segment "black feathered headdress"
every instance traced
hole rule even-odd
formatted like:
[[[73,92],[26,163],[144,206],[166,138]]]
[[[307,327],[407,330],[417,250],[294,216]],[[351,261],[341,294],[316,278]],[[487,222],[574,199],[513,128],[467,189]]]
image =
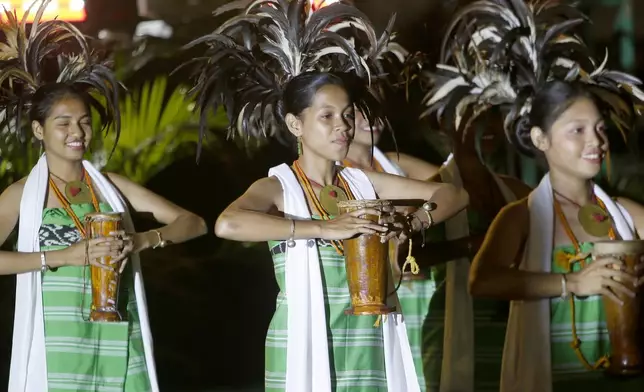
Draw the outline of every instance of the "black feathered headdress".
[[[187,47],[203,44],[208,46],[204,55],[185,64],[197,66],[196,83],[191,92],[197,99],[197,106],[201,114],[200,137],[204,136],[208,112],[222,105],[226,108],[230,126],[229,135],[239,134],[247,138],[275,137],[283,141],[287,140],[280,118],[278,107],[284,87],[291,79],[304,72],[313,71],[351,72],[364,81],[369,81],[372,72],[365,59],[356,50],[350,41],[331,29],[332,25],[348,21],[375,36],[369,19],[353,5],[334,3],[312,12],[307,0],[240,0],[224,6],[214,13],[218,15],[245,6],[242,12],[226,21],[212,33],[192,41]]]
[[[502,106],[504,110],[504,128],[511,141],[515,122],[530,112],[532,99],[541,86],[552,79],[584,82],[604,105],[613,120],[623,133],[628,129],[644,97],[644,93],[638,87],[641,83],[637,78],[621,72],[605,70],[606,61],[598,64],[582,40],[575,34],[574,29],[586,22],[588,18],[573,6],[558,0],[538,0],[531,2],[520,0],[480,0],[466,6],[457,12],[448,29],[442,46],[441,63],[431,76],[434,86],[424,99],[428,109],[423,115],[435,113],[442,119],[447,118],[454,121],[453,129],[465,132],[470,124],[479,114],[493,106]]]
[[[57,20],[41,21],[42,15],[51,0],[42,0],[37,10],[29,32],[27,32],[27,19],[35,2],[26,11],[20,22],[15,12],[4,9],[4,17],[0,25],[4,38],[0,46],[0,128],[16,134],[23,139],[21,132],[26,112],[30,108],[33,95],[44,84],[57,82],[71,85],[82,91],[99,93],[102,97],[98,99],[88,94],[91,106],[99,112],[104,127],[113,122],[117,140],[120,132],[119,90],[123,88],[107,64],[100,61],[92,53],[87,39],[78,29],[68,22]],[[47,72],[51,69],[56,72]]]

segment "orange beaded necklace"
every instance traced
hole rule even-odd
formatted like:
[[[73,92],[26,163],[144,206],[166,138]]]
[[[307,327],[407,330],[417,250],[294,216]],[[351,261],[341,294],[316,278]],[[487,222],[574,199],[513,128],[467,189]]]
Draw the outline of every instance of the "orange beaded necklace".
[[[72,219],[75,225],[79,231],[82,238],[86,238],[86,233],[84,225],[80,221],[78,217],[74,212],[69,201],[62,193],[56,185],[53,179],[50,174],[49,180],[49,184],[51,189],[54,193],[61,204],[63,208]],[[89,189],[91,196],[91,201],[94,208],[96,212],[100,211],[99,203],[94,190],[91,179],[87,173],[83,168],[83,180],[86,184]]]
[[[562,224],[565,231],[574,246],[576,254],[567,257],[565,265],[562,265],[567,274],[572,272],[572,267],[574,263],[579,262],[582,268],[585,266],[585,261],[588,255],[581,252],[581,245],[574,234],[558,200],[554,197],[554,208],[557,215]],[[580,350],[581,342],[577,334],[575,315],[575,305],[573,296],[570,296],[570,300],[571,324],[573,341],[571,342],[571,346],[581,363],[589,370],[599,370],[609,367],[609,356],[606,354],[601,357],[593,364],[588,361]],[[616,235],[614,228],[611,226],[608,235],[611,240],[616,240]],[[600,199],[595,198],[598,206],[607,214],[605,205]]]
[[[373,166],[368,168],[365,168],[368,170],[373,170],[377,172],[383,173],[385,172],[383,168],[377,160],[373,159]],[[357,163],[347,158],[342,162],[345,167],[360,168],[365,169],[360,165]]]
[[[306,176],[297,160],[293,164],[293,168],[297,178],[301,185],[303,186],[304,190],[308,197],[312,202],[317,214],[324,220],[330,220],[331,218],[329,212],[325,209],[317,196],[313,190],[311,180]],[[354,200],[355,198],[346,180],[338,173],[336,173],[336,180],[340,187],[346,194],[349,200]],[[342,243],[343,242],[334,240],[331,242],[337,253],[341,255],[344,255]]]

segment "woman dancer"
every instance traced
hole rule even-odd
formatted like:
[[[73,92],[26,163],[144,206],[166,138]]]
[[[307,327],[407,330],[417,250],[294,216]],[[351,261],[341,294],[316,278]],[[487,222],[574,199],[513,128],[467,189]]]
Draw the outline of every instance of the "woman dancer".
[[[438,167],[417,158],[401,153],[384,153],[376,147],[384,129],[383,123],[379,122],[371,126],[359,110],[356,115],[354,136],[347,155],[343,162],[344,166],[402,176],[422,181],[426,181],[438,171]],[[431,277],[431,273],[426,269],[416,277],[407,273],[403,274],[404,283],[400,285],[397,292],[407,328],[407,333],[414,360],[419,382],[423,391],[425,385],[421,347],[422,343],[422,324],[427,314],[430,301],[435,289],[435,284]],[[400,278],[399,256],[396,260],[392,260],[394,272],[394,281],[398,282]],[[406,254],[404,246],[392,254]],[[416,252],[416,261],[421,264],[420,254]],[[391,246],[398,246],[396,242]]]
[[[481,110],[496,99],[511,103],[516,97],[513,92],[506,92],[510,82],[490,64],[503,65],[501,60],[480,63],[481,53],[503,53],[500,49],[495,52],[490,48],[497,36],[483,35],[489,30],[503,38],[506,31],[513,30],[497,15],[504,15],[513,20],[535,20],[532,11],[518,4],[518,9],[503,2],[493,5],[490,19],[475,19],[488,10],[483,2],[475,2],[457,13],[448,30],[444,43],[442,61],[434,75],[434,89],[427,97],[428,113],[439,112],[443,123],[453,130],[452,136],[454,151],[440,172],[442,180],[465,188],[472,197],[466,213],[462,213],[445,223],[445,241],[430,242],[425,250],[434,254],[434,262],[453,260],[449,263],[437,265],[433,271],[437,289],[430,304],[430,312],[423,326],[425,374],[429,391],[498,391],[508,308],[506,302],[489,299],[474,299],[466,292],[470,263],[493,219],[505,205],[528,196],[531,189],[517,179],[492,173],[481,160],[488,138],[500,135],[503,124],[501,110]],[[543,50],[556,50],[555,43],[543,38],[543,31],[531,30],[527,24],[527,31],[533,32],[544,43]],[[539,28],[545,29],[554,25],[541,18]],[[570,12],[576,11],[566,6]]]
[[[638,220],[643,208],[629,200],[614,200],[592,182],[608,150],[607,131],[602,112],[618,127],[625,129],[632,123],[634,109],[632,93],[639,102],[644,96],[637,86],[640,82],[629,75],[603,69],[605,62],[597,69],[582,41],[569,33],[569,29],[583,22],[583,18],[550,25],[542,19],[558,10],[546,7],[534,11],[521,2],[513,2],[510,8],[500,4],[494,10],[472,5],[473,17],[486,16],[468,24],[471,40],[463,45],[482,45],[477,41],[484,31],[495,31],[500,35],[485,43],[488,50],[475,60],[472,74],[496,81],[495,85],[471,92],[487,91],[474,105],[473,111],[480,112],[499,105],[503,108],[506,132],[523,153],[535,153],[545,159],[550,171],[528,198],[509,205],[499,213],[471,267],[469,289],[473,295],[504,300],[512,300],[506,334],[500,385],[500,391],[561,391],[575,387],[591,390],[642,390],[642,378],[620,383],[604,378],[598,370],[607,365],[604,356],[610,345],[600,293],[615,299],[615,293],[633,293],[639,283],[637,277],[607,266],[624,263],[614,259],[590,259],[592,242],[602,239],[633,239],[644,226]],[[514,36],[527,50],[511,50],[504,46],[512,33],[508,27],[515,22],[512,29],[524,30],[526,35]],[[519,16],[513,21],[488,18],[489,13]],[[624,283],[615,282],[611,277],[620,277]],[[569,15],[578,11],[568,7]]]
[[[16,306],[9,390],[31,392],[81,390],[158,391],[151,337],[138,253],[146,249],[182,242],[206,233],[205,223],[202,219],[121,176],[100,173],[83,157],[93,137],[90,104],[97,101],[88,94],[93,91],[103,94],[106,102],[103,113],[114,119],[118,133],[118,84],[111,72],[101,64],[91,64],[84,37],[65,22],[54,21],[43,24],[34,23],[29,44],[22,42],[22,48],[29,47],[34,60],[28,67],[19,59],[3,68],[18,91],[9,97],[3,97],[2,107],[7,115],[7,125],[20,126],[23,105],[29,106],[29,119],[34,136],[42,143],[44,153],[28,177],[9,186],[0,196],[0,242],[4,242],[15,227],[19,225],[18,252],[0,252],[0,274],[17,274]],[[112,257],[114,262],[123,261],[122,268],[120,302],[125,321],[102,323],[88,321],[91,301],[91,285],[87,262],[103,256]],[[82,49],[68,57],[56,83],[40,83],[40,53],[51,53],[61,41],[56,39],[61,30],[70,35],[69,44],[79,41]],[[87,213],[117,211],[125,214],[125,230],[104,238],[87,240],[82,222]],[[135,233],[128,210],[128,205],[136,211],[149,213],[166,226],[147,232]],[[39,11],[48,5],[46,0]]]
[[[591,260],[592,243],[598,240],[637,238],[644,230],[644,207],[630,200],[619,198],[615,201],[591,181],[598,173],[609,147],[606,135],[606,125],[593,96],[582,86],[560,81],[546,83],[537,93],[529,116],[517,129],[517,138],[524,142],[524,152],[543,154],[550,170],[529,198],[504,209],[495,221],[473,265],[470,286],[472,295],[512,300],[512,304],[504,354],[502,391],[563,391],[573,387],[591,391],[613,389],[635,391],[644,388],[644,378],[617,384],[596,371],[603,369],[610,345],[601,295],[606,295],[617,301],[615,293],[634,294],[643,280],[610,266],[623,266],[623,261],[611,258]],[[593,223],[583,213],[590,204],[603,214],[601,222]],[[532,389],[532,383],[538,383],[539,388]],[[540,343],[538,351],[530,351]],[[623,283],[610,278],[620,277]],[[523,248],[527,251],[522,259]]]
[[[398,152],[383,153],[377,146],[385,128],[383,122],[377,121],[372,125],[358,109],[355,114],[355,131],[347,156],[342,162],[345,167],[351,167],[402,176],[422,181],[426,181],[438,171],[438,167],[417,158]],[[429,270],[427,268],[417,274],[405,273],[402,277],[406,282],[400,285],[397,292],[407,328],[407,332],[421,389],[424,389],[425,382],[423,372],[421,348],[422,336],[421,326],[427,312],[430,300],[433,294],[435,286]],[[395,64],[401,64],[406,56],[406,51],[394,42],[384,45],[377,51],[378,46],[369,46],[367,41],[357,34],[354,39],[359,49],[366,53],[365,58],[377,58],[384,61],[390,56]],[[403,258],[407,255],[409,249],[404,246],[399,248],[397,241],[390,242],[391,249],[394,282],[399,282],[401,278],[399,259],[404,262]],[[383,96],[387,85],[399,85],[392,75],[397,75],[395,69],[389,72],[385,71],[372,82],[372,86]],[[388,26],[386,34],[393,37],[391,30],[394,21],[393,16]],[[419,259],[417,250],[421,247],[415,247],[416,262],[423,263]],[[362,41],[370,47],[366,49],[360,47]]]
[[[508,308],[504,302],[482,299],[472,299],[467,292],[468,273],[472,257],[478,249],[494,217],[507,204],[526,197],[532,189],[518,179],[493,173],[481,160],[475,146],[474,136],[476,132],[470,131],[463,140],[459,133],[453,132],[452,137],[454,149],[438,173],[439,181],[462,186],[472,197],[467,209],[430,232],[431,238],[418,258],[420,267],[427,258],[433,266],[432,273],[436,288],[422,326],[422,338],[423,362],[428,391],[470,390],[479,391],[498,391],[498,376],[501,364],[501,349],[503,345]],[[476,123],[475,127],[487,127],[491,122],[483,120]],[[456,366],[457,361],[461,363],[470,362],[466,367]],[[489,134],[497,134],[492,129]],[[428,258],[422,257],[426,251]]]
[[[327,34],[323,31],[329,23],[345,19],[371,29],[364,15],[351,6],[336,3],[305,16],[306,1],[266,1],[249,7],[242,22],[261,22],[256,25],[262,34],[278,36],[292,41],[271,41],[262,35],[256,37],[263,52],[250,53],[239,47],[229,50],[230,57],[222,60],[219,54],[223,47],[231,48],[231,38],[224,35],[211,35],[212,54],[222,61],[209,60],[198,80],[235,81],[229,102],[251,102],[242,108],[225,102],[230,118],[238,119],[236,129],[246,135],[251,131],[250,122],[242,120],[253,115],[254,129],[263,130],[269,125],[271,130],[264,133],[285,137],[292,134],[298,141],[300,156],[291,166],[284,164],[271,169],[268,177],[258,180],[219,216],[215,229],[217,236],[238,241],[268,241],[274,258],[276,277],[281,290],[277,300],[277,309],[268,331],[266,343],[266,391],[419,391],[404,323],[397,312],[383,317],[382,328],[373,328],[377,316],[353,316],[343,313],[350,305],[342,244],[342,240],[361,234],[381,234],[385,240],[430,226],[430,221],[443,221],[467,205],[467,195],[451,186],[443,186],[375,172],[368,172],[336,166],[335,162],[345,159],[354,131],[354,105],[370,114],[363,101],[355,97],[355,89],[348,90],[344,79],[333,74],[316,70],[317,57],[301,48],[313,47],[310,43]],[[371,209],[363,209],[350,214],[338,215],[337,200],[342,198],[375,199],[377,194],[383,198],[431,200],[437,207],[428,214],[422,211],[387,226],[360,218],[365,213],[380,213]],[[358,75],[366,74],[359,56],[345,40],[335,37]],[[221,92],[216,84],[197,85],[202,102],[221,103]],[[283,59],[303,59],[296,62],[280,62],[280,67],[268,68],[263,53]],[[298,53],[283,53],[281,48],[291,48]],[[240,26],[229,23],[231,30]],[[266,81],[261,90],[255,87]]]

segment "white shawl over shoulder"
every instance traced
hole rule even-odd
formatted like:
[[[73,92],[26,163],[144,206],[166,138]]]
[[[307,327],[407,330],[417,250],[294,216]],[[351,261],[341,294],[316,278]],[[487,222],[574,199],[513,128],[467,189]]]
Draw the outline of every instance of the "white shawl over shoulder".
[[[445,321],[443,343],[443,359],[441,369],[440,392],[474,392],[474,345],[474,321],[473,302],[467,288],[470,265],[470,260],[466,258],[449,261],[446,268],[446,286]],[[465,209],[446,222],[446,239],[451,240],[469,236],[469,223],[466,210]],[[452,153],[450,154],[440,171],[442,181],[459,187],[463,186],[462,179]],[[506,202],[510,203],[516,199],[515,195],[499,177],[491,173]]]
[[[40,271],[17,274],[16,299],[11,365],[10,369],[9,392],[44,392],[48,391],[42,296],[42,279]],[[24,187],[20,208],[18,247],[18,252],[40,252],[39,234],[48,186],[49,173],[45,154],[43,155],[31,172]],[[153,391],[158,392],[158,387],[153,352],[153,348],[140,263],[138,255],[131,255],[130,260],[134,274],[135,294],[139,315],[147,369]],[[118,191],[111,183],[88,162],[84,160],[83,164],[94,185],[114,211],[124,213],[124,224],[127,231],[134,232],[133,224],[125,203]]]
[[[501,392],[552,392],[552,382],[550,340],[550,301],[546,299],[527,301],[511,301],[510,311],[504,349],[501,382]],[[523,260],[519,268],[527,271],[550,272],[551,268],[554,232],[554,200],[549,174],[546,174],[539,185],[529,196],[528,201],[530,221],[529,236]],[[616,230],[624,240],[634,239],[634,227],[631,217],[623,207],[614,201],[599,187],[595,186],[594,193],[604,203],[616,226]]]
[[[296,240],[296,247],[286,249],[286,277],[285,290],[289,308],[287,325],[288,334],[287,345],[286,392],[331,392],[331,382],[323,288],[317,246],[309,247],[306,239]],[[420,392],[405,326],[400,313],[393,313],[383,317],[385,365],[389,392]],[[279,179],[284,193],[284,212],[287,217],[310,220],[311,216],[302,188],[289,166],[284,164],[271,168],[268,175]],[[357,199],[376,199],[375,192],[372,185],[366,175],[358,169],[346,168],[341,172]]]
[[[374,159],[378,162],[386,173],[391,174],[402,176],[406,176],[402,169],[397,165],[395,164],[389,159],[386,156],[381,150],[374,146],[373,153]]]

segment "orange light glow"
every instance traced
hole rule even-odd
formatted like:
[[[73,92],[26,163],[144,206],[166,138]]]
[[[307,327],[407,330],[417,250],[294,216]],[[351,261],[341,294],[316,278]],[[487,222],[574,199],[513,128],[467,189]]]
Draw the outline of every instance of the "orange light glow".
[[[52,0],[47,7],[42,16],[41,21],[51,20],[56,19],[71,22],[81,22],[86,20],[85,0]],[[22,19],[25,12],[35,0],[0,0],[0,20],[5,20],[4,9],[12,12],[15,10],[18,20]],[[32,22],[37,11],[40,1],[33,5],[27,18],[27,22]]]
[[[339,2],[339,0],[312,0],[311,5],[311,9],[314,11],[318,10],[333,3]]]

